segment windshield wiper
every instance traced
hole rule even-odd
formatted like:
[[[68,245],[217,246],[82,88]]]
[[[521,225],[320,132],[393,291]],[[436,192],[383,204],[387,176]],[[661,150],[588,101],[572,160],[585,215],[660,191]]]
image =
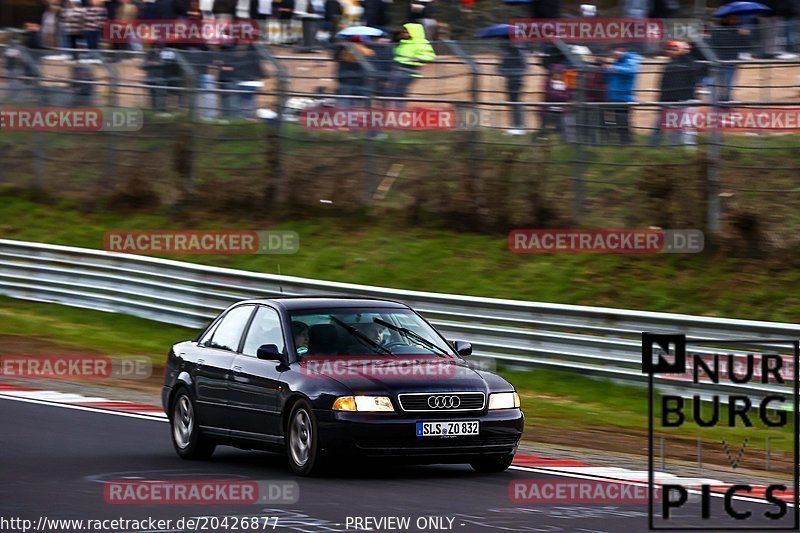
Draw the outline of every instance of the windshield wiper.
[[[352,325],[348,324],[330,314],[329,318],[334,322],[343,328],[356,338],[366,343],[372,347],[390,355],[394,355],[392,352],[360,331]]]
[[[437,345],[408,328],[397,326],[379,318],[374,318],[373,321],[378,324],[393,330],[404,334],[422,343],[430,350],[450,358],[451,354]]]

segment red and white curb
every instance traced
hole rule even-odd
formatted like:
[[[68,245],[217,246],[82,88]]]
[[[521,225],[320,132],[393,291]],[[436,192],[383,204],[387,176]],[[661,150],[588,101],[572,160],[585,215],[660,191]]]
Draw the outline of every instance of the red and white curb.
[[[634,470],[617,467],[596,467],[578,460],[569,460],[551,459],[535,455],[518,454],[515,457],[512,467],[518,470],[542,473],[550,472],[584,479],[588,478],[602,480],[615,481],[640,485],[646,485],[649,481],[649,474],[647,470]],[[655,485],[671,484],[682,485],[691,491],[699,489],[703,485],[710,485],[712,493],[722,494],[733,484],[714,479],[693,477],[682,477],[664,472],[656,471],[653,476]],[[764,501],[766,485],[752,485],[752,491],[745,497],[736,499],[745,499],[753,501]],[[784,492],[776,492],[775,496],[788,502],[794,502],[794,491],[790,489]]]
[[[45,403],[64,404],[98,410],[127,413],[149,417],[166,419],[166,415],[161,407],[116,400],[112,400],[100,397],[89,397],[74,393],[67,393],[56,391],[43,390],[22,386],[0,383],[0,398],[5,397],[30,400],[39,403]]]
[[[84,410],[163,421],[168,421],[162,407],[96,397],[89,397],[78,394],[36,389],[29,387],[0,383],[0,397],[43,404],[48,404]],[[553,459],[535,455],[517,453],[511,468],[515,470],[602,481],[629,483],[638,485],[647,484],[649,478],[647,470],[634,470],[618,467],[599,467],[577,460]],[[657,484],[680,484],[690,489],[697,488],[704,484],[711,485],[713,492],[720,494],[732,485],[716,479],[681,477],[665,472],[654,472],[654,479]],[[754,501],[763,501],[765,486],[755,484],[750,497],[736,498]],[[786,501],[793,501],[793,491],[776,494]]]

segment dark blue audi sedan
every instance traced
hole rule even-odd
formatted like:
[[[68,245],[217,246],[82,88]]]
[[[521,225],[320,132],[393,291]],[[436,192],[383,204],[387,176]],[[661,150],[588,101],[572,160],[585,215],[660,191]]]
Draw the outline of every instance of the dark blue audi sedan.
[[[296,475],[313,475],[331,464],[331,458],[352,457],[386,458],[396,462],[423,464],[467,463],[480,472],[501,472],[510,466],[524,427],[519,397],[512,385],[496,374],[472,368],[463,359],[473,351],[469,342],[445,340],[427,321],[406,305],[386,300],[298,297],[241,301],[224,310],[196,339],[175,344],[169,354],[161,400],[171,423],[172,442],[179,456],[186,459],[209,458],[217,445],[230,445],[245,449],[264,449],[285,453]]]

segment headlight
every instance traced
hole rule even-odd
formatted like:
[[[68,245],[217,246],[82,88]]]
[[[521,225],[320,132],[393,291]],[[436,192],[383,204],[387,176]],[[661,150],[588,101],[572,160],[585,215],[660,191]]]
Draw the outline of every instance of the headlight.
[[[346,411],[375,412],[395,412],[389,397],[381,396],[346,396],[337,398],[333,404],[333,410]]]
[[[502,409],[520,408],[520,400],[519,395],[515,392],[509,392],[507,393],[494,393],[489,395],[489,410]]]

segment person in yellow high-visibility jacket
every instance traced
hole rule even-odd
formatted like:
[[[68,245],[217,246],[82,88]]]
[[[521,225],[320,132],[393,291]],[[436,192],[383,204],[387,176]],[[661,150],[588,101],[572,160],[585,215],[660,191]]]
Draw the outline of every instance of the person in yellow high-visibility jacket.
[[[398,34],[398,43],[395,48],[392,81],[389,92],[390,96],[401,98],[406,96],[409,87],[415,78],[421,77],[419,70],[422,65],[435,60],[436,55],[430,43],[426,38],[423,25],[416,23],[405,23]],[[402,106],[403,102],[398,104]]]

